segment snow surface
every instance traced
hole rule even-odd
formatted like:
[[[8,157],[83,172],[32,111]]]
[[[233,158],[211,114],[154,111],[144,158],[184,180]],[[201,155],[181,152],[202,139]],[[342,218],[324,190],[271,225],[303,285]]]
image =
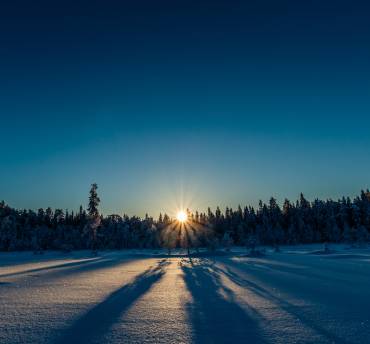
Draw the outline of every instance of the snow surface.
[[[0,253],[0,343],[6,344],[27,343],[261,343],[370,343],[370,248],[349,249],[342,245],[330,245],[331,254],[319,254],[322,246],[309,245],[293,247],[283,247],[279,254],[267,249],[265,256],[260,258],[243,257],[244,248],[233,248],[230,254],[211,257],[188,258],[176,252],[175,256],[168,258],[160,251],[138,251],[102,252],[94,258],[87,251],[75,252],[65,255],[52,251],[39,256],[28,253]]]

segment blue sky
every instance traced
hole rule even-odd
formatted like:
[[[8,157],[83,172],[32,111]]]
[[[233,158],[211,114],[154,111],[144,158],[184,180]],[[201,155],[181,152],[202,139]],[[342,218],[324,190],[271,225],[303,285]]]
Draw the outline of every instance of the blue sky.
[[[203,210],[207,207],[257,203],[259,199],[266,200],[272,195],[281,200],[285,197],[295,199],[302,190],[308,198],[335,198],[345,195],[352,196],[369,185],[370,156],[369,117],[370,44],[370,8],[365,2],[341,1],[312,1],[301,4],[291,1],[233,2],[227,1],[159,2],[139,1],[129,5],[124,2],[57,2],[51,6],[48,2],[16,2],[6,5],[1,13],[0,82],[0,197],[14,207],[35,209],[48,206],[73,209],[86,204],[89,184],[98,182],[102,201],[101,208],[104,213],[157,214],[161,211],[172,211],[174,204],[183,204]]]

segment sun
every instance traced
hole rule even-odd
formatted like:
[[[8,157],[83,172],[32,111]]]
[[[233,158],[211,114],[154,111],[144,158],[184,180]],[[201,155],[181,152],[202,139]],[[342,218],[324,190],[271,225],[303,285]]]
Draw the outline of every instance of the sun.
[[[188,217],[185,211],[179,211],[176,216],[177,220],[182,223],[186,222]]]

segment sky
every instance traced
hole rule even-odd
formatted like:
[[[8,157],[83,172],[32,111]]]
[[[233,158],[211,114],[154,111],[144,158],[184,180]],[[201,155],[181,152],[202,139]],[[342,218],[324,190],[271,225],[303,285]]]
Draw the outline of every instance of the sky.
[[[73,210],[86,205],[90,184],[96,181],[101,201],[100,210],[105,214],[157,215],[161,212],[173,213],[178,207],[203,210],[218,206],[256,205],[259,199],[266,201],[272,196],[281,201],[285,198],[296,199],[302,191],[308,199],[353,196],[370,186],[370,5],[364,1],[172,1],[15,1],[0,6],[0,197],[13,207],[32,209],[50,207]]]

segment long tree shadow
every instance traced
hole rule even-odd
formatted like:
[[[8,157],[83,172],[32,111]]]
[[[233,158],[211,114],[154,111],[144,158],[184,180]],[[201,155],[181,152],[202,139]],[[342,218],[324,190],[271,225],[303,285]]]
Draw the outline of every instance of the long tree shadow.
[[[200,265],[182,266],[186,285],[193,298],[193,302],[188,305],[188,314],[193,327],[194,343],[240,343],[244,342],[257,343],[266,343],[261,332],[260,333],[257,320],[248,315],[238,304],[232,291],[222,284],[220,276],[213,271],[209,266],[203,265],[200,261]]]
[[[29,274],[39,272],[66,268],[73,267],[77,267],[82,266],[86,264],[93,264],[98,262],[107,261],[107,259],[103,259],[103,257],[96,257],[98,258],[93,258],[85,259],[77,261],[70,262],[59,264],[37,268],[29,269],[24,270],[10,273],[0,274],[0,277],[13,277],[21,275]]]
[[[229,260],[222,263],[226,264],[224,268],[214,265],[212,267],[216,273],[223,274],[235,284],[250,291],[256,295],[274,304],[288,313],[299,319],[302,324],[312,329],[322,336],[329,340],[331,342],[345,344],[349,342],[344,339],[339,337],[335,334],[329,331],[315,321],[305,316],[301,310],[286,300],[276,296],[267,289],[250,280],[241,277],[242,271],[239,267],[235,267],[235,263]],[[240,270],[240,274],[233,271],[230,267],[234,269]]]
[[[112,325],[119,320],[122,315],[136,300],[142,296],[151,288],[153,284],[159,281],[163,276],[165,272],[164,267],[169,263],[162,259],[155,268],[150,268],[138,276],[130,283],[115,291],[111,294],[103,301],[91,309],[84,315],[80,318],[56,340],[54,342],[55,344],[92,343],[100,343],[102,338],[109,330]]]
[[[10,282],[4,282],[0,281],[0,286],[7,286],[13,284]]]
[[[135,257],[103,257],[94,258],[93,260],[85,260],[78,262],[72,262],[53,266],[31,269],[26,271],[4,274],[0,276],[0,278],[4,278],[22,276],[32,276],[29,274],[36,274],[31,277],[41,277],[45,276],[41,273],[47,273],[46,277],[49,279],[54,278],[65,278],[72,275],[77,274],[100,270],[109,268],[113,268],[119,265],[125,265],[135,260]],[[36,273],[40,273],[39,275]]]
[[[241,264],[250,266],[254,269],[268,271],[268,270],[273,271],[280,271],[286,273],[292,274],[306,278],[308,277],[317,279],[321,281],[324,280],[328,280],[332,281],[335,280],[342,283],[345,278],[338,278],[332,275],[334,274],[328,275],[323,272],[319,273],[310,270],[309,266],[302,265],[286,264],[274,261],[274,265],[271,265],[271,260],[268,260],[266,256],[264,259],[259,259],[258,261],[242,263]]]

